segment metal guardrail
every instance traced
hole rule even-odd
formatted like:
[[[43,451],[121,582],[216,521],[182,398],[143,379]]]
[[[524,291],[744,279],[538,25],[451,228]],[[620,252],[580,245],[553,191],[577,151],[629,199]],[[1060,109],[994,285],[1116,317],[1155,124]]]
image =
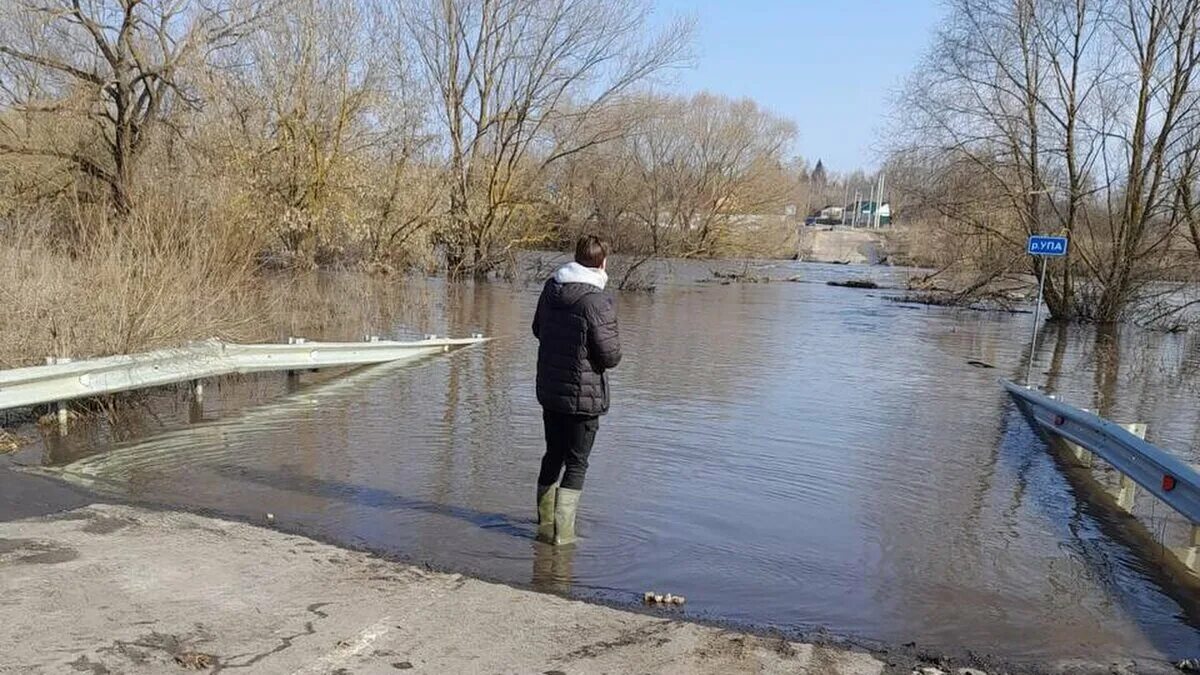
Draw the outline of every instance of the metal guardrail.
[[[1060,401],[1039,391],[1002,379],[1002,384],[1037,430],[1050,437],[1057,437],[1075,444],[1100,457],[1138,485],[1187,518],[1193,525],[1200,524],[1200,473],[1184,461],[1144,440],[1120,425]]]
[[[46,365],[0,371],[0,410],[54,403],[145,388],[189,382],[230,375],[275,371],[290,371],[375,364],[432,355],[485,342],[488,338],[477,335],[466,339],[440,339],[433,337],[423,340],[407,342],[372,339],[366,342],[310,342],[293,338],[286,344],[236,344],[212,340],[183,347],[136,354],[72,361],[60,359]]]

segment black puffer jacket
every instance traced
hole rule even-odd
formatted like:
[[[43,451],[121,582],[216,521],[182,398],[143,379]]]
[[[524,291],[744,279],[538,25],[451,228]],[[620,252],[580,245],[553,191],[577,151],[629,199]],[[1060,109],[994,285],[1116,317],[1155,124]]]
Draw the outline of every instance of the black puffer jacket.
[[[541,294],[532,327],[534,335],[539,341],[537,369],[537,399],[544,409],[557,413],[592,416],[608,413],[610,402],[609,388],[606,371],[617,366],[622,358],[615,305],[612,297],[595,286],[587,283],[560,283],[553,278],[548,280]]]

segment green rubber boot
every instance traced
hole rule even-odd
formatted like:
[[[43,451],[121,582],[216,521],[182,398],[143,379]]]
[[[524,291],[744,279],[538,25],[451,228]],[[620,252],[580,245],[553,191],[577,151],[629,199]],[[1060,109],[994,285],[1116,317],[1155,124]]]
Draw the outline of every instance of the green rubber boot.
[[[553,543],[555,528],[555,511],[557,486],[553,484],[545,486],[539,484],[537,488],[537,500],[538,524],[537,539],[546,543]]]
[[[577,541],[575,528],[576,518],[576,512],[581,493],[581,490],[558,488],[556,497],[554,515],[554,544],[558,546],[571,544]]]

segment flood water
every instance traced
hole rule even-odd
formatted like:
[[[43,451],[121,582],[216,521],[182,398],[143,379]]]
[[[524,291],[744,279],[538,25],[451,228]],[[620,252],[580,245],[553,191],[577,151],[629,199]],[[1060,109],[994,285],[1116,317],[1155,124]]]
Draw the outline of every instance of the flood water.
[[[1147,552],[1120,536],[1108,512],[1090,507],[997,385],[998,377],[1024,378],[1032,316],[911,306],[888,300],[888,292],[829,287],[824,280],[867,275],[896,284],[904,272],[784,263],[768,272],[778,279],[799,276],[809,283],[697,284],[708,268],[678,266],[656,292],[619,296],[625,362],[613,373],[614,410],[602,423],[580,510],[581,544],[568,554],[532,542],[535,477],[542,448],[541,423],[533,385],[536,345],[529,332],[538,284],[449,285],[436,281],[409,281],[428,302],[419,326],[404,321],[379,331],[496,336],[487,346],[413,364],[377,367],[262,395],[251,405],[235,405],[239,384],[211,387],[201,418],[189,424],[180,406],[161,405],[162,429],[124,441],[53,442],[19,461],[50,465],[74,482],[124,498],[255,519],[271,511],[280,527],[507,582],[577,595],[633,602],[648,588],[688,596],[687,614],[746,624],[985,653],[1021,660],[1200,656],[1195,595],[1168,584]],[[1050,327],[1040,340],[1034,376],[1076,403],[1121,421],[1147,421],[1152,441],[1188,456],[1200,450],[1200,343],[1193,337],[1126,330],[1113,334]],[[1146,526],[1176,537],[1177,519],[1143,495]]]

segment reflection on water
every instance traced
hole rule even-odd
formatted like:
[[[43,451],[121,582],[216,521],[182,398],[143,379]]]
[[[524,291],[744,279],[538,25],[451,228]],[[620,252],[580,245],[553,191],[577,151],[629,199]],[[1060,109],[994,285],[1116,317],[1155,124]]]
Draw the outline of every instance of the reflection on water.
[[[575,555],[576,547],[572,546],[564,547],[557,547],[539,542],[535,542],[533,549],[533,568],[531,582],[532,587],[543,592],[560,593],[568,593],[574,580],[573,573],[573,563]]]
[[[856,273],[843,268],[790,265],[770,270],[778,279],[799,275],[815,283],[687,284],[687,270],[672,269],[681,282],[619,299],[626,359],[614,376],[614,412],[603,421],[580,513],[581,545],[562,552],[533,542],[534,481],[542,446],[540,416],[533,394],[535,346],[528,332],[538,286],[419,284],[426,301],[415,332],[466,334],[477,331],[501,338],[486,347],[409,365],[369,369],[276,395],[273,403],[238,409],[211,390],[202,421],[144,438],[47,453],[72,480],[131,498],[256,518],[273,511],[279,526],[550,591],[633,600],[652,587],[689,597],[688,612],[787,629],[827,628],[835,633],[1034,659],[1193,655],[1200,650],[1193,598],[1165,584],[1151,562],[1074,493],[1075,487],[998,387],[996,378],[1024,376],[1030,316],[959,312],[894,303],[877,293],[825,286],[824,280]],[[1050,325],[1039,340],[1034,367],[1040,381],[1073,401],[1121,421],[1146,421],[1153,441],[1183,453],[1200,446],[1200,407],[1195,405],[1200,346],[1194,338],[1127,331],[1104,333]],[[1146,503],[1138,515],[1170,537],[1178,522]]]

